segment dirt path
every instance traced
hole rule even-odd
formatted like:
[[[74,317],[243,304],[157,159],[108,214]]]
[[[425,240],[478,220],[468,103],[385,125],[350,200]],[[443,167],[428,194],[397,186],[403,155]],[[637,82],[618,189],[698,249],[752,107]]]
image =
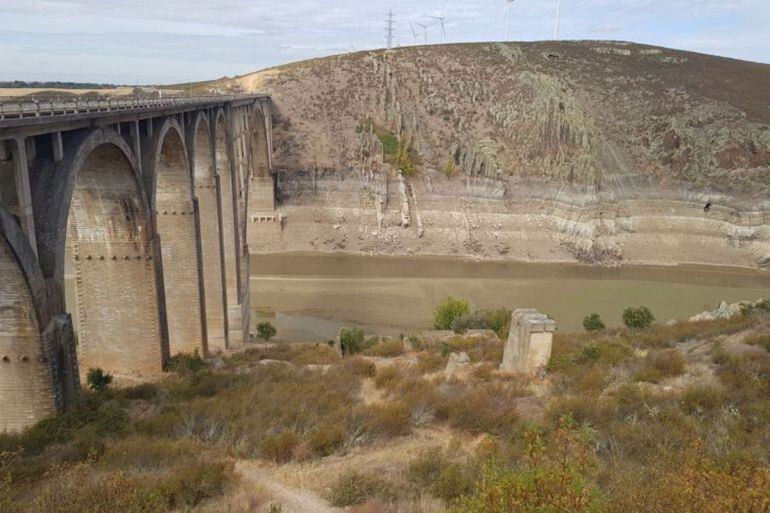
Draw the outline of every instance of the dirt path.
[[[344,510],[329,506],[326,501],[315,493],[311,491],[294,488],[277,479],[257,463],[239,460],[236,464],[236,473],[242,477],[245,482],[250,482],[258,485],[272,496],[273,501],[283,506],[283,513],[338,513]]]

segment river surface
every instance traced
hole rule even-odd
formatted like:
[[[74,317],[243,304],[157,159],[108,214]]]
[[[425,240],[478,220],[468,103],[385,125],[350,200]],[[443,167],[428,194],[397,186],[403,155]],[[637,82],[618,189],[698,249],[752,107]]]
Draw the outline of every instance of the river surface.
[[[564,331],[580,330],[583,316],[596,311],[610,327],[620,325],[623,308],[647,304],[661,323],[671,319],[685,319],[706,309],[713,309],[723,300],[731,302],[747,299],[770,298],[770,272],[754,270],[705,266],[632,266],[605,268],[574,264],[550,264],[511,262],[478,262],[447,257],[390,257],[319,253],[283,253],[251,256],[251,302],[258,320],[270,320],[278,329],[276,340],[319,341],[333,339],[341,327],[358,326],[373,334],[392,335],[432,328],[432,311],[438,302],[449,295],[469,299],[473,308],[536,308],[552,316]]]

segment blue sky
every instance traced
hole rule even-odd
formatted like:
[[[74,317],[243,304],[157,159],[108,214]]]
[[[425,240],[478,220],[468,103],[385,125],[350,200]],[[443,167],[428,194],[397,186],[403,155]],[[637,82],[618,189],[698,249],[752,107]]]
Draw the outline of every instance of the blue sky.
[[[379,48],[385,45],[385,19],[391,7],[396,17],[396,44],[403,46],[416,44],[409,22],[428,24],[428,43],[504,40],[506,35],[506,0],[395,0],[388,2],[357,0],[206,0],[0,0],[0,80],[50,80],[122,83],[167,83],[230,76],[292,61],[357,50]],[[604,39],[627,40],[770,63],[770,3],[766,0],[561,0],[561,39]],[[556,0],[514,0],[511,4],[510,40],[540,40],[552,38]],[[446,38],[437,20],[430,16],[445,17]],[[423,43],[424,32],[417,26],[418,42]]]

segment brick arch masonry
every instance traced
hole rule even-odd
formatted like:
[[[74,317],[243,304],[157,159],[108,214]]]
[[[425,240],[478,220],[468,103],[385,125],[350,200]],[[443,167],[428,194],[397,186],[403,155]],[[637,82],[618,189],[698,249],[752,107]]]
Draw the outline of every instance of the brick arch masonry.
[[[94,366],[119,375],[161,371],[163,355],[158,313],[154,257],[150,242],[145,200],[130,161],[119,147],[106,143],[92,149],[79,168],[73,170],[75,181],[69,209],[66,247],[70,257],[74,282],[74,302],[66,306],[74,318],[78,341],[78,358],[82,375]]]
[[[168,118],[159,132],[157,150],[154,162],[155,170],[154,210],[156,214],[157,230],[161,243],[166,310],[169,333],[169,344],[171,356],[178,353],[206,352],[207,348],[200,313],[200,288],[198,273],[198,261],[196,223],[196,209],[193,199],[189,166],[181,129],[176,121]]]
[[[55,411],[65,410],[76,399],[83,375],[94,366],[119,376],[156,374],[164,368],[172,351],[206,350],[208,320],[212,325],[216,349],[239,346],[248,335],[249,319],[246,229],[254,167],[253,139],[259,114],[264,113],[269,152],[269,97],[255,95],[98,101],[50,102],[49,111],[20,102],[15,114],[0,100],[0,328],[0,430],[18,431]]]
[[[220,243],[220,217],[219,192],[220,188],[212,142],[212,132],[207,116],[201,114],[195,124],[192,136],[192,155],[194,186],[199,208],[202,270],[204,278],[205,311],[209,350],[226,349],[226,332],[224,290],[223,286],[222,247]]]

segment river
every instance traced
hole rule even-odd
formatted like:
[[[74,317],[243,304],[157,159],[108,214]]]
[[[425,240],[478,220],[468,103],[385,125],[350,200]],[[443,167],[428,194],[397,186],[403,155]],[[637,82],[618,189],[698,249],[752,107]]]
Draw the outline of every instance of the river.
[[[746,269],[689,265],[671,266],[627,266],[616,268],[591,267],[587,265],[473,261],[448,257],[391,257],[320,253],[286,253],[251,255],[251,302],[258,320],[271,320],[279,330],[276,340],[299,341],[319,341],[334,338],[341,326],[358,326],[373,334],[391,335],[432,328],[432,310],[441,299],[449,295],[469,299],[473,308],[537,308],[557,320],[562,331],[580,330],[583,317],[589,313],[598,312],[609,326],[620,326],[622,312],[625,307],[644,305],[650,307],[658,320],[685,319],[703,310],[715,308],[721,300],[734,301],[770,297],[770,272]]]

